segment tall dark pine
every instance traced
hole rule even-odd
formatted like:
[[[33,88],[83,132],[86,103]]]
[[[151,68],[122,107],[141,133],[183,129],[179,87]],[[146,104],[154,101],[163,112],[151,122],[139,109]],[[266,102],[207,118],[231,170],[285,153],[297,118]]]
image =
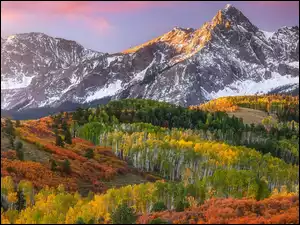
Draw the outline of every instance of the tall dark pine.
[[[72,144],[72,136],[69,129],[68,129],[64,132],[65,136],[64,141],[68,144]]]
[[[26,202],[25,197],[23,193],[23,191],[18,190],[17,193],[17,199],[18,199],[16,203],[16,210],[20,211],[19,212],[24,209],[26,208]]]

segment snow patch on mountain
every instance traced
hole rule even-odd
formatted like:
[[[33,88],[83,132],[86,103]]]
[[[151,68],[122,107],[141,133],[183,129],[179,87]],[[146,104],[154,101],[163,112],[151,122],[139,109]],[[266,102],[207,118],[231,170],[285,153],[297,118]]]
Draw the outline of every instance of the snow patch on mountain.
[[[107,59],[108,67],[111,63],[112,62],[114,61],[118,58],[113,56],[111,56],[113,57],[108,57]]]
[[[288,65],[295,68],[299,68],[299,61],[295,61],[293,62],[287,63],[287,65]]]
[[[265,31],[261,30],[267,39],[269,39],[273,36],[275,32],[273,32]]]
[[[1,77],[1,88],[2,90],[7,89],[15,89],[24,88],[29,86],[32,80],[35,76],[29,76],[29,77],[24,75],[22,73],[20,77],[16,77],[12,78]]]
[[[89,102],[94,100],[103,98],[104,97],[111,96],[115,94],[120,90],[122,89],[122,85],[121,87],[122,82],[121,80],[117,80],[113,83],[111,83],[105,87],[98,90],[90,94],[88,92],[88,96],[84,102]]]
[[[267,93],[273,89],[283,85],[294,84],[300,83],[299,82],[299,77],[294,77],[290,75],[287,75],[283,76],[276,72],[272,72],[272,75],[270,79],[264,79],[259,82],[256,82],[252,80],[247,80],[241,81],[243,80],[236,81],[223,89],[216,92],[211,92],[209,97],[210,99],[217,98],[224,96],[235,96],[244,95],[263,94]]]
[[[135,75],[133,79],[132,79],[130,83],[137,81],[139,81],[143,80],[148,69],[151,68],[155,60],[155,57],[150,64],[143,70]]]
[[[61,97],[53,96],[55,97],[51,97],[44,101],[42,101],[39,105],[39,107],[43,107],[51,104],[54,103],[54,102],[59,100],[60,98]]]

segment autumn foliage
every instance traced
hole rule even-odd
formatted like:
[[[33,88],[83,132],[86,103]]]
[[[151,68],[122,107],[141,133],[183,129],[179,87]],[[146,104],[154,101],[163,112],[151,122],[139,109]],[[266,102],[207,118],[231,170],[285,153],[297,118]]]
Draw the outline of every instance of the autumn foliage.
[[[221,97],[200,105],[198,106],[191,106],[190,109],[198,109],[206,111],[214,112],[219,111],[229,112],[233,112],[239,109],[239,107],[243,107],[256,109],[263,110],[269,112],[275,111],[276,112],[284,110],[289,110],[289,113],[294,113],[298,110],[299,104],[299,96],[279,95],[260,95],[258,96],[239,96]]]
[[[157,218],[176,224],[250,224],[299,224],[299,196],[274,196],[261,201],[257,201],[249,199],[211,199],[205,202],[202,206],[185,210],[184,212],[166,211],[140,216],[137,222],[140,224],[145,224]]]
[[[71,177],[63,177],[58,174],[53,172],[45,166],[37,162],[26,161],[10,160],[5,158],[1,158],[1,176],[12,176],[15,182],[19,182],[20,180],[25,179],[31,182],[38,189],[40,189],[47,185],[51,187],[55,187],[61,184],[65,185],[69,191],[75,191],[77,188],[76,180]]]
[[[11,159],[16,159],[15,151],[11,150],[10,151],[1,153],[2,175],[9,175],[13,176],[15,180],[26,179],[33,182],[33,185],[39,189],[45,185],[56,186],[59,184],[68,184],[67,186],[73,191],[78,190],[78,183],[87,183],[91,184],[90,190],[97,192],[101,192],[105,190],[105,187],[101,184],[101,180],[107,180],[111,179],[116,175],[128,172],[127,163],[118,159],[112,152],[111,148],[95,146],[95,145],[88,141],[80,138],[73,138],[72,144],[66,144],[62,147],[55,145],[55,135],[51,128],[53,121],[51,117],[47,117],[37,120],[28,120],[22,122],[22,126],[16,128],[17,135],[23,140],[36,145],[39,150],[51,153],[51,160],[55,160],[58,165],[57,171],[54,172],[50,170],[50,158],[49,163],[43,164],[29,161],[25,162],[8,160]],[[70,163],[71,173],[67,175],[62,173],[61,165],[66,158]],[[85,151],[90,148],[94,149],[95,156],[92,160],[85,157]],[[6,171],[7,167],[13,168],[10,172]],[[11,172],[13,169],[14,173]]]

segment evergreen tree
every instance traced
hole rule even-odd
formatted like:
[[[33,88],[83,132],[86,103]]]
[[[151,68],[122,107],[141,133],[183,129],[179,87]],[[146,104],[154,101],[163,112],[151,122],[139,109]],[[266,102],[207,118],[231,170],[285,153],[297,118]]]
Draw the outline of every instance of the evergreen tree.
[[[15,149],[14,140],[13,136],[8,136],[9,142],[11,146],[12,149]]]
[[[78,123],[75,121],[74,120],[71,126],[71,130],[73,138],[75,138],[77,133],[78,127]]]
[[[68,125],[65,119],[64,121],[63,119],[62,126],[63,131],[67,131],[68,129]]]
[[[256,181],[258,185],[258,188],[256,196],[256,200],[258,201],[268,197],[270,194],[270,190],[269,192],[268,186],[265,180],[257,178],[256,177]]]
[[[57,167],[57,164],[55,160],[51,159],[51,169],[52,171],[56,171]]]
[[[159,201],[161,202],[156,202],[153,206],[151,211],[154,212],[158,212],[162,211],[167,210],[167,208],[164,203],[165,202],[163,202]]]
[[[180,200],[181,201],[178,201],[175,207],[175,211],[177,212],[181,212],[185,210],[184,209],[188,207],[188,203],[184,201]]]
[[[56,146],[59,146],[64,147],[64,145],[63,141],[61,137],[58,133],[58,131],[56,128],[55,130],[54,133],[55,131],[56,142]]]
[[[65,130],[64,134],[65,136],[64,141],[69,144],[72,144],[72,136],[69,129],[68,129],[66,130]]]
[[[15,144],[16,154],[18,159],[22,161],[24,160],[24,153],[22,149],[23,145],[24,144],[20,141],[16,141]]]
[[[6,118],[5,122],[5,126],[3,130],[5,135],[8,137],[10,144],[12,148],[13,150],[15,146],[14,145],[14,140],[16,136],[15,131],[15,129],[11,120],[9,119],[11,118]]]
[[[65,173],[69,174],[71,171],[70,163],[68,159],[65,159],[62,165],[62,168]]]
[[[20,211],[19,212],[24,209],[25,209],[26,205],[26,202],[25,197],[23,193],[23,191],[19,190],[17,191],[17,195],[16,210]]]
[[[117,209],[113,213],[111,217],[112,219],[113,224],[134,224],[136,220],[136,216],[133,211],[133,209],[128,207],[126,203],[125,205],[124,203],[120,205],[119,205]]]
[[[94,153],[93,149],[89,148],[89,150],[88,148],[85,154],[85,157],[90,159],[94,158]]]
[[[114,114],[111,118],[112,125],[113,124],[119,124],[119,121],[115,115]]]
[[[98,116],[99,118],[100,112],[100,108],[101,107],[97,106],[95,114],[97,118]]]
[[[84,218],[80,217],[76,220],[75,224],[86,224],[83,219]]]
[[[21,149],[22,149],[23,145],[24,144],[20,141],[16,141],[15,143],[15,147],[17,151]]]
[[[21,125],[20,120],[16,120],[16,127],[20,127]]]
[[[151,224],[171,224],[167,221],[161,219],[161,218],[157,218],[152,220],[148,223]]]

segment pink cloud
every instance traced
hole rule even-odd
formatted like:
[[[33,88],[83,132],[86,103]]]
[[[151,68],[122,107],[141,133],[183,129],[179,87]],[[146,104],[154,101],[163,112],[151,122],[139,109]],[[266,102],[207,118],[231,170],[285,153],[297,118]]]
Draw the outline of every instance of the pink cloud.
[[[133,11],[156,7],[163,7],[173,5],[176,3],[172,2],[168,2],[164,1],[160,2],[153,2],[149,1],[141,2],[128,1],[110,2],[103,2],[81,1],[71,1],[49,2],[46,1],[42,2],[36,2],[28,1],[24,2],[20,1],[12,1],[8,2],[1,2],[1,8],[12,10],[20,12],[33,13],[60,14],[64,15],[67,14],[72,14],[79,13],[83,14],[92,13],[108,13],[131,12]],[[179,2],[175,2],[178,4]]]
[[[16,22],[21,20],[21,16],[17,13],[13,11],[9,11],[3,10],[1,8],[1,20],[3,20],[16,21]]]
[[[153,2],[149,1],[141,2],[128,1],[110,2],[104,2],[80,1],[76,2],[72,1],[50,2],[49,1],[39,2],[28,1],[24,2],[20,1],[12,1],[8,2],[1,2],[1,17],[2,21],[12,23],[18,23],[21,19],[25,26],[26,18],[32,18],[39,18],[39,20],[45,20],[46,22],[50,22],[56,19],[64,18],[72,22],[82,22],[93,29],[99,30],[107,32],[113,28],[113,25],[101,14],[106,13],[124,13],[138,11],[156,7],[167,7],[175,4],[172,2]]]

